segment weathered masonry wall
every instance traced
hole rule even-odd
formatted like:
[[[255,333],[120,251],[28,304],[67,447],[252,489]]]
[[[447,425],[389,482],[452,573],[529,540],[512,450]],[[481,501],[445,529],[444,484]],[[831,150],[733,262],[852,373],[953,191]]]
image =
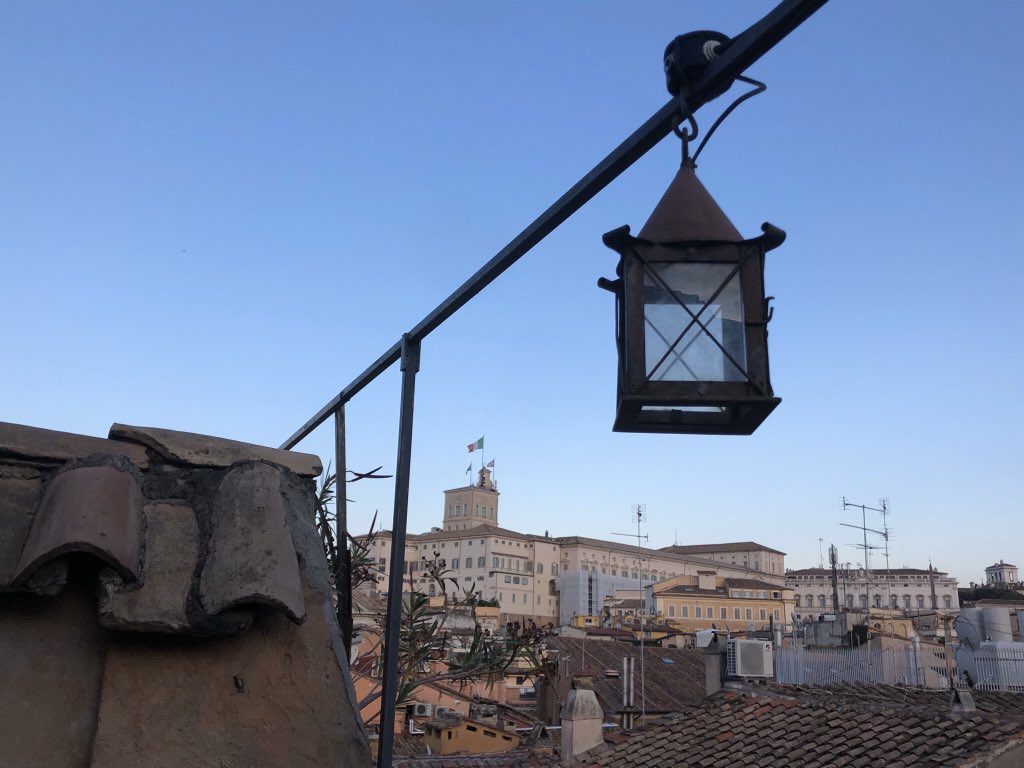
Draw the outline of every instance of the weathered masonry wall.
[[[174,431],[114,425],[107,440],[0,422],[0,765],[6,768],[88,768],[195,766],[199,768],[302,767],[362,768],[371,764],[367,740],[356,713],[353,689],[333,610],[326,560],[314,524],[314,478],[322,469],[317,457]]]

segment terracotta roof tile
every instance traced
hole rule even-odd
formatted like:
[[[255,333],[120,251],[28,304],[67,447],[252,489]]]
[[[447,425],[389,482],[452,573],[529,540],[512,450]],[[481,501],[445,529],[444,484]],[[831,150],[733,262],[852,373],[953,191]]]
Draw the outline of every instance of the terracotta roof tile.
[[[12,579],[14,585],[26,582],[37,568],[48,561],[71,552],[87,552],[98,557],[116,570],[125,581],[136,582],[141,578],[142,534],[143,530],[141,485],[138,470],[127,460],[119,456],[100,456],[73,463],[54,476],[47,486],[34,519]]]
[[[562,763],[567,766],[591,765],[606,768],[622,765],[656,768],[673,765],[706,766],[723,765],[810,766],[858,766],[958,765],[971,761],[1002,744],[1017,743],[1024,749],[1024,721],[1017,718],[995,721],[992,715],[936,715],[935,710],[906,707],[899,712],[900,723],[906,727],[902,734],[895,733],[892,712],[873,708],[863,710],[828,699],[815,702],[808,695],[797,701],[773,697],[718,695],[711,700],[633,732],[630,741],[600,748]]]
[[[644,650],[646,709],[648,713],[674,712],[703,700],[705,693],[705,664],[702,650],[663,648],[645,645]],[[620,671],[623,656],[635,658],[635,706],[640,707],[640,647],[632,643],[613,641],[585,642],[579,638],[553,637],[546,641],[547,648],[560,652],[562,658],[572,658],[571,675],[592,675],[594,691],[607,718],[621,711],[622,679],[618,676],[607,677],[606,671]]]
[[[99,573],[100,621],[106,628],[139,632],[180,632],[203,635],[233,634],[249,626],[257,604],[274,607],[298,622],[306,615],[298,552],[323,551],[312,522],[312,484],[287,469],[287,457],[311,472],[311,464],[300,455],[209,438],[192,445],[194,451],[210,446],[208,460],[214,464],[245,448],[250,455],[226,468],[174,463],[129,443],[0,424],[0,591],[17,590],[43,595],[60,594],[69,579],[68,555],[84,552],[108,566]],[[151,430],[178,447],[189,435],[163,430]],[[104,450],[60,463],[63,457],[99,447]],[[147,470],[141,471],[125,454],[136,456]],[[118,453],[117,445],[131,446]]]
[[[293,621],[300,622],[306,616],[296,555],[287,524],[285,503],[280,490],[280,468],[263,462],[242,462],[234,466],[221,481],[212,503],[211,531],[206,560],[200,573],[199,596],[204,609],[213,615],[240,605],[256,603],[274,606],[285,612]]]

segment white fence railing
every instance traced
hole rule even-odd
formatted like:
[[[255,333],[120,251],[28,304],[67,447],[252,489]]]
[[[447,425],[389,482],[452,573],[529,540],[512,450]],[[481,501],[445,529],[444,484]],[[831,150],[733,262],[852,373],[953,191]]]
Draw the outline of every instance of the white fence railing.
[[[981,647],[975,650],[964,647],[959,648],[956,654],[959,669],[963,677],[975,688],[986,690],[1000,690],[1024,692],[1024,647],[1019,643],[982,643]]]
[[[776,650],[776,678],[779,682],[794,684],[832,685],[846,683],[879,683],[941,689],[949,688],[944,649],[932,646],[918,645],[909,642],[884,649],[869,645],[852,648],[785,648]]]

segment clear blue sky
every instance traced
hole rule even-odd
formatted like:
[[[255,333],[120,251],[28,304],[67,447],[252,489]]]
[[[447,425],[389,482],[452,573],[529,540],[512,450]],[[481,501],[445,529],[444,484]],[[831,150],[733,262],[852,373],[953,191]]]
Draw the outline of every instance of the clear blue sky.
[[[767,2],[719,2],[83,3],[30,1],[0,5],[0,354],[0,419],[102,436],[114,421],[190,430],[276,446],[667,100],[661,69],[662,48],[674,35],[704,27],[735,35],[773,6]],[[787,244],[769,256],[768,289],[777,299],[770,341],[773,383],[784,402],[752,438],[612,434],[615,372],[612,297],[594,286],[616,263],[600,234],[623,224],[641,226],[678,167],[679,145],[667,139],[425,342],[417,396],[410,531],[440,523],[442,490],[465,483],[466,444],[486,434],[486,459],[495,458],[503,524],[523,530],[602,537],[630,529],[630,504],[647,504],[651,546],[750,539],[784,550],[792,567],[817,565],[820,539],[840,545],[843,561],[861,561],[839,499],[892,503],[893,562],[923,568],[929,558],[964,582],[981,579],[985,564],[1024,559],[1020,489],[1022,404],[1020,213],[1024,7],[1020,2],[832,2],[751,70],[770,90],[734,113],[706,150],[698,174],[742,233],[754,236],[765,219],[789,231]],[[399,377],[395,369],[349,404],[351,465],[395,467]],[[355,528],[393,510],[390,484],[363,482],[349,487]],[[327,426],[301,446],[328,458],[333,447]],[[719,99],[699,115],[704,130],[726,102]]]

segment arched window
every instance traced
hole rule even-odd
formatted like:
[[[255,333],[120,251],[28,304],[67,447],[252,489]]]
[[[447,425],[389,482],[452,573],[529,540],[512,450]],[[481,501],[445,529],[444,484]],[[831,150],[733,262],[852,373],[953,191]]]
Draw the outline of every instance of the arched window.
[[[810,594],[806,594],[806,605],[809,609],[813,609],[814,603],[814,597]]]
[[[894,609],[898,608],[898,597],[895,595],[890,595],[890,608]]]
[[[903,597],[904,609],[911,609],[911,596],[904,594]]]
[[[879,594],[874,594],[874,607],[879,608],[882,606],[882,596]]]
[[[796,593],[795,598],[796,607],[801,607],[801,597],[798,593],[797,595]]]
[[[925,600],[924,596],[920,594],[916,596],[917,607],[922,610],[925,606]]]
[[[823,610],[826,606],[826,595],[822,594],[818,596],[819,604],[819,608],[820,606]]]
[[[543,564],[541,563],[537,563],[536,568],[536,572],[539,576],[543,574]]]
[[[951,599],[950,595],[944,595],[943,598],[943,604],[944,608],[948,608],[947,609],[951,607]]]

